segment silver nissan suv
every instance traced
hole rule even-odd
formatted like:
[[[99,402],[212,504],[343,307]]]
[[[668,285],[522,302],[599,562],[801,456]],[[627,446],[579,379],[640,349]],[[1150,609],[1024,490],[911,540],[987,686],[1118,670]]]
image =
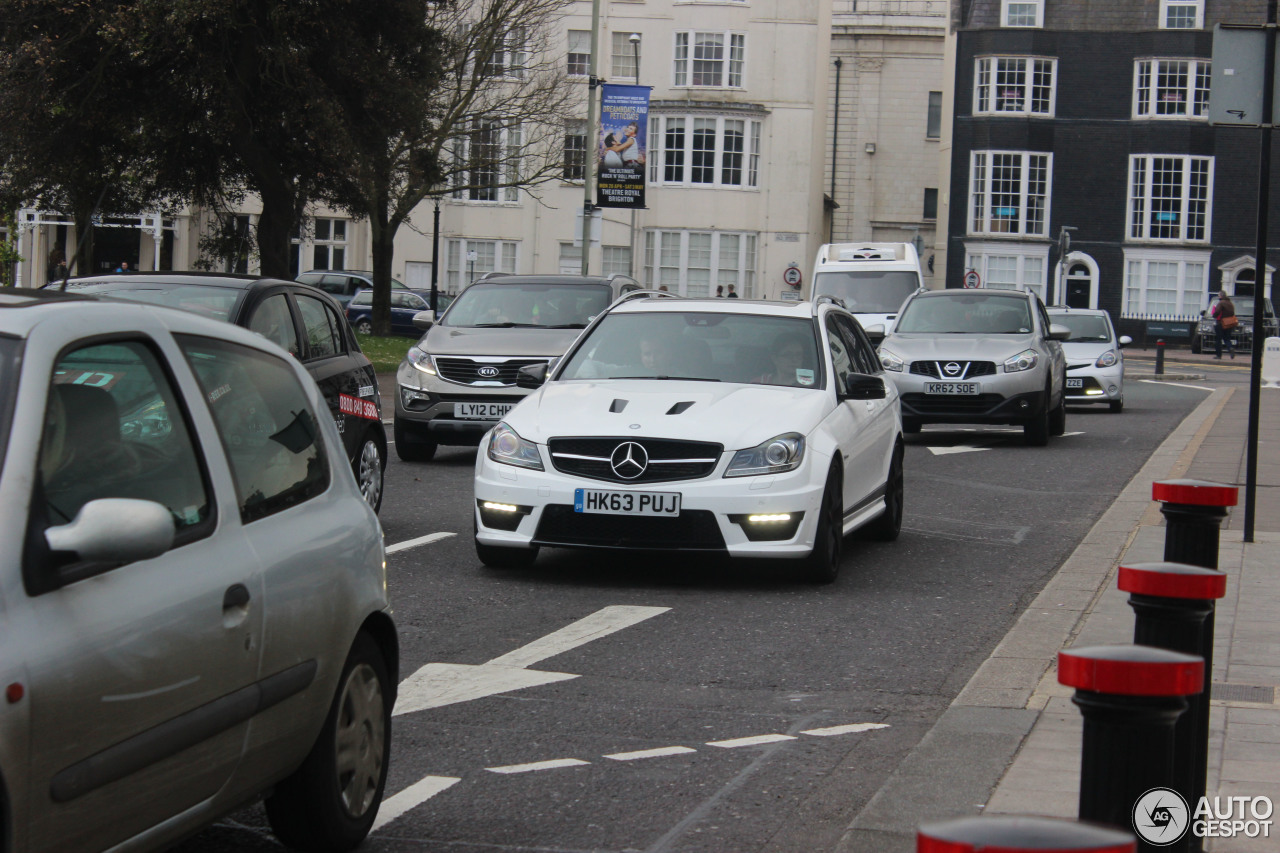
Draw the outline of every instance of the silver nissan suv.
[[[1044,305],[1035,294],[1024,291],[984,289],[919,290],[903,304],[893,331],[881,342],[881,362],[901,394],[904,433],[918,432],[924,423],[1016,424],[1023,427],[1028,445],[1045,446],[1050,435],[1061,435],[1065,430],[1065,360],[1061,342],[1071,335],[1069,328],[1052,323]]]
[[[546,364],[564,354],[583,328],[622,294],[641,290],[639,282],[627,276],[599,277],[571,275],[510,275],[490,273],[467,287],[409,351],[398,369],[394,421],[395,450],[402,461],[429,462],[440,445],[472,446],[530,391],[516,386],[516,371],[527,365]]]

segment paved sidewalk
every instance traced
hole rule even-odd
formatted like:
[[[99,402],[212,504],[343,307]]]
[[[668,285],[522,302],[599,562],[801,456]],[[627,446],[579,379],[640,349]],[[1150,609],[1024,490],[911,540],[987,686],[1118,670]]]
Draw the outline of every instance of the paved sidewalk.
[[[1280,804],[1280,557],[1280,389],[1262,388],[1255,542],[1243,543],[1248,387],[1217,389],[1161,445],[1038,596],[941,718],[851,824],[837,849],[842,853],[906,853],[915,849],[915,828],[928,821],[987,813],[1073,817],[1077,814],[1082,717],[1071,701],[1072,690],[1057,684],[1056,655],[1061,648],[1132,642],[1134,619],[1125,594],[1115,587],[1119,564],[1163,561],[1163,519],[1150,494],[1153,481],[1184,477],[1239,485],[1241,506],[1234,508],[1221,535],[1220,568],[1229,575],[1227,595],[1217,606],[1207,795],[1265,797]],[[1207,839],[1205,850],[1219,853],[1280,850],[1280,810],[1274,815],[1270,839]],[[1212,358],[1183,352],[1175,358],[1191,368]],[[1128,350],[1130,378],[1150,367]],[[1247,369],[1248,357],[1237,357],[1233,363]],[[1166,373],[1176,356],[1166,352]]]

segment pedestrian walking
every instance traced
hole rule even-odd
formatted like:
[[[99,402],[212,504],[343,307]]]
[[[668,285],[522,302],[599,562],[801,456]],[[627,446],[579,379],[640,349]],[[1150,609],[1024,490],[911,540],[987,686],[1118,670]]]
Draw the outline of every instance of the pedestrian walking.
[[[1235,359],[1233,335],[1238,323],[1233,302],[1225,292],[1220,292],[1217,303],[1212,310],[1212,314],[1215,320],[1215,358],[1220,360],[1222,356],[1223,345],[1225,341],[1230,358]]]

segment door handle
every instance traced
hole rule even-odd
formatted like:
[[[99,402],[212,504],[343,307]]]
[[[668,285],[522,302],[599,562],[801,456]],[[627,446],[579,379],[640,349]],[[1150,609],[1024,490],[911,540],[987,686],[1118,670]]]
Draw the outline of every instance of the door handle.
[[[237,582],[227,589],[224,595],[223,604],[224,611],[234,608],[239,608],[247,606],[251,597],[249,591],[245,585]]]

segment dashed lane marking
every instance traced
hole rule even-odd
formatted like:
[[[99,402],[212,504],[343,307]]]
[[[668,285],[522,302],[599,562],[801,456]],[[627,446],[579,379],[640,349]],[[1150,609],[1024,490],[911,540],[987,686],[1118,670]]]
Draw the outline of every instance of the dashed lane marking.
[[[390,554],[411,548],[427,544],[457,535],[452,532],[439,532],[424,536],[391,545],[385,548],[385,553]]]
[[[824,737],[888,728],[889,724],[871,723],[859,723],[801,731],[801,734]]]
[[[589,762],[578,759],[558,759],[524,764],[485,768],[489,771],[501,774],[515,774],[575,766],[589,765]]]
[[[798,739],[794,736],[781,734],[768,734],[757,736],[709,742],[705,745],[723,748],[736,748]]]
[[[1214,388],[1184,383],[1172,382],[1166,382],[1154,380],[1136,380],[1144,383],[1193,389],[1211,392],[1217,389]]]
[[[696,750],[688,747],[680,746],[673,746],[646,750],[605,755],[604,758],[619,761],[627,761],[670,756],[697,752]]]
[[[403,814],[460,781],[458,777],[427,776],[393,796],[383,801],[378,811],[378,815],[370,830],[371,834],[403,815]]]

